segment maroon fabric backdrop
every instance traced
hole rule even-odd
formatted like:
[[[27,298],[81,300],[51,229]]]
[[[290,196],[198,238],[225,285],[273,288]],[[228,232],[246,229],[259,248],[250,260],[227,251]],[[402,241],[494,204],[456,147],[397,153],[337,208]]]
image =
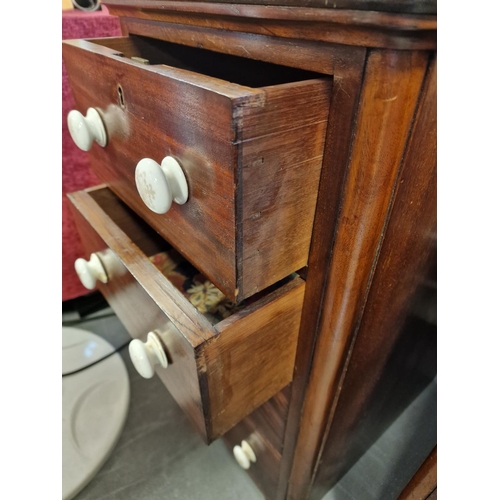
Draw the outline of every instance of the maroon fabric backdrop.
[[[77,232],[70,210],[70,203],[65,194],[101,183],[89,168],[88,153],[79,150],[72,140],[67,125],[66,118],[69,111],[75,107],[74,100],[69,85],[65,67],[63,61],[62,74],[62,206],[62,301],[76,298],[89,293],[81,284],[74,270],[74,261],[79,257],[84,256],[84,251]],[[110,15],[107,9],[103,6],[101,11],[93,12],[86,12],[78,10],[67,10],[62,12],[62,39],[68,39],[108,37],[122,35],[118,18]],[[78,110],[85,114],[87,110]]]

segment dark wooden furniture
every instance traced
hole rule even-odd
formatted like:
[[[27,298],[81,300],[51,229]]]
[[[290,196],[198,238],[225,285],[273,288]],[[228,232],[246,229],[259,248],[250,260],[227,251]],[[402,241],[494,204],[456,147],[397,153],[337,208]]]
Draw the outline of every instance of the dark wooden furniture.
[[[299,276],[214,325],[213,325],[191,304],[181,294],[148,258],[162,250],[153,234],[146,234],[142,226],[137,224],[134,215],[106,187],[70,195],[78,228],[89,253],[111,251],[117,262],[106,266],[109,281],[99,288],[131,334],[138,337],[155,329],[167,348],[170,364],[166,369],[158,368],[157,373],[208,443],[219,437],[243,418],[291,382],[296,342],[298,334],[305,284]],[[108,258],[101,254],[103,262]]]
[[[239,301],[253,295],[307,264],[332,82],[323,75],[148,39],[131,35],[130,37],[65,43],[63,51],[78,110],[93,107],[104,110],[102,118],[109,135],[106,148],[95,147],[90,150],[91,161],[100,178],[214,282],[227,296]],[[180,160],[190,187],[189,203],[174,206],[165,214],[157,214],[148,209],[137,192],[134,176],[135,166],[143,157],[161,161],[167,152]],[[130,59],[132,56],[149,61],[147,65]],[[160,95],[172,96],[172,99],[151,99]],[[194,232],[197,238],[187,237]]]
[[[432,500],[437,498],[437,447],[432,450],[432,451],[398,498],[398,500]]]
[[[127,251],[127,241],[98,210],[91,210],[85,218],[108,246],[112,244],[153,303],[150,319],[162,311],[188,341],[193,329],[203,337],[205,362],[215,362],[213,374],[195,362],[192,343],[182,348],[192,366],[187,384],[165,382],[208,440],[221,435],[231,448],[246,439],[258,458],[248,471],[267,499],[321,499],[436,374],[435,268],[436,246],[436,15],[434,2],[348,0],[320,5],[315,0],[231,3],[146,0],[107,0],[109,11],[120,17],[125,38],[66,44],[65,56],[81,113],[90,105],[122,112],[135,133],[129,145],[120,148],[92,146],[91,157],[94,169],[112,191],[234,299],[244,298],[293,271],[299,271],[306,284],[296,281],[256,304],[249,314],[261,328],[276,336],[275,366],[249,389],[237,380],[252,373],[262,352],[257,345],[265,335],[244,328],[226,343],[224,332],[207,329],[164,284],[155,279],[136,252]],[[173,213],[171,228],[144,211],[130,185],[130,170],[148,146],[157,159],[172,150],[189,166],[207,157],[213,158],[209,171],[221,177],[221,199],[208,199],[209,210],[202,216],[199,203],[209,196],[207,172],[192,174],[194,213]],[[229,56],[244,73],[255,67],[257,85],[235,89],[236,74],[209,72],[224,69]],[[289,320],[300,329],[275,326],[272,307],[281,300],[300,311]],[[243,392],[233,415],[226,419],[220,411],[226,408],[218,379]],[[150,46],[151,68],[129,59],[140,44]],[[193,48],[210,52],[208,67],[188,67]],[[173,115],[173,126],[167,123],[171,96],[185,101],[186,114]],[[265,255],[248,268],[267,276],[245,275],[247,249]],[[268,115],[238,102],[252,102],[252,95],[273,109]],[[130,300],[127,288],[107,294],[111,303]],[[271,87],[264,80],[276,71],[288,76]],[[186,220],[194,237],[191,244],[179,237]],[[189,151],[185,142],[193,132],[202,151]],[[116,308],[128,327],[127,310],[134,326],[133,307]],[[72,198],[79,213],[88,194],[77,194]],[[161,63],[167,47],[176,56]],[[295,228],[300,235],[296,245],[289,242]],[[274,220],[265,225],[266,203]],[[265,72],[261,63],[282,66]],[[130,328],[132,335],[144,336],[146,331]],[[306,198],[305,211],[293,203]],[[232,355],[246,361],[229,364]],[[308,184],[302,171],[313,172]],[[295,198],[286,195],[296,190],[302,194]],[[94,84],[103,94],[88,91]],[[263,387],[268,375],[273,382]],[[252,190],[252,177],[259,189]],[[224,379],[231,372],[235,381]]]

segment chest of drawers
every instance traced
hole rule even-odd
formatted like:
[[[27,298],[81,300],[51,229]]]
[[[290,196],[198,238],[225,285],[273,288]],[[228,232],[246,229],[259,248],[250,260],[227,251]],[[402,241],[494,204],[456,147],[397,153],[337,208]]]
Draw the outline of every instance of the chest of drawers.
[[[124,37],[65,42],[63,52],[79,115],[73,115],[76,140],[89,151],[92,167],[106,185],[70,196],[86,250],[101,267],[99,287],[132,335],[146,341],[148,332],[154,333],[159,351],[154,369],[207,442],[222,436],[268,499],[321,498],[435,374],[435,324],[428,312],[435,288],[433,269],[436,247],[436,19],[430,2],[381,2],[378,12],[364,10],[364,3],[347,1],[345,5],[267,5],[228,3],[108,0],[110,12],[120,17]],[[215,325],[155,265],[153,256],[172,247],[237,309]],[[152,163],[145,175],[139,166],[145,158]],[[147,174],[146,189],[136,180]],[[169,169],[176,164],[181,181]]]

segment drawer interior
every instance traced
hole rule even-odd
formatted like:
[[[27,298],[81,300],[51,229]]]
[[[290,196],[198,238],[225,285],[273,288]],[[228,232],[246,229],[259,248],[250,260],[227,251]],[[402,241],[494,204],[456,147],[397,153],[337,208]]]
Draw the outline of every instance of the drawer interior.
[[[204,315],[212,325],[215,325],[258,300],[296,277],[295,273],[278,282],[274,285],[236,304],[226,296],[207,278],[174,249],[170,247],[148,258],[157,268],[188,300],[198,312]]]
[[[147,224],[108,188],[101,188],[96,190],[89,190],[88,194],[107,215],[111,217],[115,225],[119,227],[144,254],[155,267],[186,299],[189,304],[195,310],[206,318],[213,327],[234,314],[244,312],[246,308],[264,298],[299,276],[295,272],[271,286],[236,304],[226,296],[205,276]]]
[[[129,37],[123,38],[91,39],[93,43],[118,51],[118,55],[151,65],[165,65],[194,72],[243,86],[254,88],[278,85],[323,77],[324,75],[303,70],[211,51],[204,49],[191,47],[136,35],[130,35]]]

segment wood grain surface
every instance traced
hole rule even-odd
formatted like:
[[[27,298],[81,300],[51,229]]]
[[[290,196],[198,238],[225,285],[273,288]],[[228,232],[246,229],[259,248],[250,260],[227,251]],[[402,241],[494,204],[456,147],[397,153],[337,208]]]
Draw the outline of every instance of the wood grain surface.
[[[222,17],[241,17],[303,21],[314,21],[321,20],[349,25],[370,26],[382,28],[395,27],[404,30],[433,29],[436,25],[435,15],[405,15],[381,12],[371,10],[367,12],[359,12],[349,9],[330,10],[326,9],[312,9],[302,6],[289,7],[269,4],[264,5],[252,4],[252,0],[241,5],[234,1],[227,5],[223,2],[177,1],[165,0],[108,0],[106,3],[112,11],[119,6],[142,9],[146,11],[150,9],[166,11],[176,11],[194,14],[201,13]]]
[[[216,3],[225,4],[223,3],[240,4],[295,7],[313,7],[325,9],[352,10],[364,10],[384,12],[411,13],[436,14],[437,8],[437,4],[436,0],[333,0],[240,0],[233,1],[225,0],[220,0]],[[103,3],[111,5],[117,4],[120,5],[142,6],[151,4],[151,1],[147,2],[143,0],[108,0]],[[160,0],[156,0],[157,3],[167,4],[167,2]],[[191,4],[194,2],[187,2]]]
[[[199,248],[185,240],[190,231],[177,230],[179,250],[188,258],[215,261],[211,279],[230,296],[243,298],[259,289],[259,280],[277,280],[285,260],[300,266],[308,282],[283,290],[213,328],[197,317],[186,318],[183,304],[165,305],[160,299],[162,287],[140,288],[133,295],[151,297],[157,308],[145,306],[154,319],[164,314],[172,320],[163,328],[167,337],[179,327],[183,340],[177,348],[194,382],[183,404],[208,442],[222,433],[230,448],[248,437],[262,458],[247,471],[268,499],[319,499],[357,456],[359,439],[363,432],[380,432],[381,426],[372,424],[381,406],[373,403],[387,377],[387,366],[419,288],[430,283],[426,270],[435,250],[435,98],[435,62],[427,51],[436,49],[436,21],[434,0],[342,0],[319,5],[316,0],[251,0],[245,3],[144,0],[108,0],[111,13],[119,16],[124,33],[131,37],[95,41],[100,62],[90,61],[84,72],[76,67],[82,59],[78,51],[71,54],[78,80],[102,71],[113,82],[108,93],[114,104],[99,102],[98,108],[122,117],[131,110],[119,108],[115,86],[134,73],[133,87],[124,87],[127,107],[143,89],[152,98],[137,106],[135,116],[116,122],[137,128],[145,116],[164,116],[169,106],[159,97],[185,88],[188,96],[174,126],[179,135],[166,141],[167,123],[149,127],[132,146],[138,150],[149,141],[159,157],[166,150],[180,156],[184,143],[191,141],[189,120],[208,131],[200,151],[194,147],[186,158],[188,177],[199,175],[205,199],[214,179],[196,167],[208,154],[223,182],[222,195],[197,232],[208,232]],[[124,199],[133,198],[133,189],[116,187],[120,172],[118,151],[109,158],[94,146],[91,153],[95,167],[105,173],[103,180]],[[258,81],[258,74],[273,77],[273,71],[253,70],[260,61],[331,75],[328,79],[312,77],[270,82]],[[273,353],[280,372],[268,375],[276,386],[275,396],[258,402],[265,380],[252,381],[261,357],[273,368],[268,350]],[[96,220],[103,233],[94,243],[100,248],[111,236],[120,238],[135,224],[122,220],[111,232]],[[300,322],[292,384],[277,394],[292,356],[289,338],[295,336]],[[199,68],[190,65],[192,48],[213,51]],[[285,308],[295,305],[288,336],[278,324]],[[228,72],[225,56],[252,61],[240,71]],[[160,41],[181,43],[184,48],[165,60]],[[92,97],[91,80],[80,85],[82,113]],[[141,249],[159,243],[138,231],[132,243]],[[185,107],[208,100],[210,118]],[[145,55],[152,57],[149,69],[125,58]],[[267,317],[271,337],[251,332],[253,322],[265,329]],[[296,196],[305,202],[307,216],[299,220],[300,205],[292,203]],[[225,414],[229,402],[238,408],[238,418]],[[132,328],[140,326],[141,320],[128,313]],[[383,419],[390,419],[395,409],[388,404]],[[249,74],[257,75],[257,81],[237,80]],[[133,210],[147,218],[141,207],[132,205]],[[303,122],[288,127],[298,114]],[[140,265],[132,268],[135,277],[141,274]],[[189,125],[179,126],[187,113]],[[182,372],[174,383],[182,387]],[[309,256],[298,248],[307,244]],[[138,287],[134,278],[125,286]],[[417,361],[407,352],[408,364]],[[159,231],[169,241],[173,234]],[[301,171],[312,173],[306,180]]]
[[[327,80],[313,80],[306,82],[288,84],[266,88],[266,109],[257,115],[247,108],[242,109],[237,134],[241,138],[240,149],[241,166],[238,182],[241,187],[237,212],[237,238],[241,238],[241,256],[238,262],[240,279],[237,284],[245,296],[249,296],[274,283],[307,264],[321,166],[322,162],[331,83]]]
[[[436,491],[437,487],[437,445],[424,462],[398,498],[398,500],[425,500],[434,498],[431,495]]]
[[[98,288],[132,337],[140,339],[145,342],[149,331],[156,331],[165,343],[169,365],[167,370],[158,369],[157,373],[184,412],[189,416],[197,431],[202,435],[206,434],[204,416],[193,348],[190,342],[175,328],[166,315],[152,299],[130,272],[126,271],[119,276],[113,276],[107,284],[99,284]],[[109,247],[85,218],[84,209],[80,210],[71,205],[74,209],[73,213],[80,236],[88,253],[85,258],[91,253],[104,251]],[[79,200],[74,201],[81,207]],[[127,223],[129,230],[131,224]]]
[[[302,407],[308,381],[323,302],[335,233],[342,193],[350,158],[352,138],[354,134],[365,63],[366,50],[361,48],[349,48],[349,53],[334,65],[333,89],[332,93],[323,164],[320,181],[308,267],[305,298],[295,364],[295,373],[291,393],[290,411],[287,420],[283,454],[280,469],[279,485],[276,498],[281,499],[286,497],[293,459],[301,423]]]
[[[69,194],[70,202],[86,221],[90,232],[95,232],[105,245],[113,251],[128,271],[164,313],[182,333],[193,348],[199,345],[214,335],[213,327],[205,317],[197,312],[181,293],[154,265],[135,243],[135,232],[126,233],[117,225],[112,217],[118,212],[123,217],[134,218],[133,212],[106,188],[102,188],[108,191],[105,195],[96,194],[96,189],[89,192],[81,191]],[[129,230],[135,227],[128,222],[125,227]],[[126,314],[135,315],[134,309],[129,309]],[[139,233],[142,239],[143,233],[142,229]],[[85,246],[85,237],[81,238]]]
[[[225,443],[231,451],[235,445],[240,445],[242,440],[247,440],[256,454],[257,462],[252,464],[248,472],[265,497],[270,500],[276,498],[281,456],[281,447],[283,442],[290,395],[290,386],[288,386],[278,394],[262,405],[227,433],[223,439]]]
[[[189,46],[203,48],[209,50],[303,69],[320,73],[331,74],[333,56],[348,52],[344,46],[313,41],[309,41],[281,38],[268,34],[259,34],[236,32],[210,27],[193,26],[128,17],[123,17],[121,20],[128,33],[152,37],[170,42],[179,43]]]
[[[221,322],[217,326],[222,332],[204,346],[204,360],[208,377],[208,389],[212,419],[212,435],[220,436],[235,424],[235,414],[239,421],[291,382],[293,375],[293,367],[296,351],[305,284],[298,278],[245,310],[245,316],[239,317],[238,312],[228,319],[229,324]]]
[[[63,44],[63,53],[77,109],[85,114],[87,107],[95,107],[101,112],[109,137],[109,143],[104,149],[95,144],[89,152],[92,168],[101,179],[145,220],[157,229],[186,258],[195,256],[197,266],[221,289],[225,291],[236,288],[235,264],[234,175],[233,170],[236,148],[233,144],[231,97],[247,93],[233,86],[228,95],[222,95],[224,84],[218,80],[208,89],[202,87],[213,80],[200,77],[199,86],[193,73],[181,70],[170,70],[155,66],[145,66],[113,54],[113,50],[82,41]],[[142,202],[135,186],[135,167],[142,158],[151,158],[160,163],[166,155],[177,157],[186,175],[190,191],[189,202],[181,206],[174,203],[170,211],[163,215],[154,214]],[[123,90],[126,108],[122,110],[118,101],[118,84]],[[159,96],[179,95],[175,100],[166,98],[156,99]],[[196,228],[196,238],[192,238],[193,227]]]
[[[111,14],[124,18],[133,18],[185,25],[264,35],[271,34],[276,37],[343,44],[376,48],[393,48],[401,50],[436,49],[436,16],[421,14],[399,14],[383,12],[329,9],[325,8],[291,7],[267,5],[242,5],[225,3],[143,0],[139,1],[113,0],[108,6]]]
[[[434,327],[412,326],[410,319],[421,295],[419,291],[435,261],[436,251],[435,229],[436,221],[436,59],[431,60],[421,98],[396,185],[393,204],[364,311],[351,352],[348,367],[343,379],[329,433],[325,437],[324,451],[317,475],[314,498],[320,498],[357,458],[365,447],[376,438],[409,401],[435,374],[436,339]],[[389,377],[390,360],[396,356],[400,358],[397,371]]]
[[[346,178],[325,294],[314,355],[302,412],[300,428],[288,490],[288,498],[297,499],[307,498],[315,470],[315,461],[319,455],[334,403],[337,384],[340,382],[349,344],[355,331],[366,300],[366,292],[371,280],[373,266],[376,262],[381,238],[392,199],[392,195],[427,65],[427,53],[373,50],[367,60],[348,174]]]
[[[207,442],[215,440],[291,382],[305,284],[299,276],[213,326],[188,301],[151,262],[135,242],[143,248],[155,248],[143,242],[149,231],[144,224],[139,223],[137,215],[107,188],[71,193],[70,197],[82,240],[88,252],[111,250],[119,260],[124,271],[98,287],[132,336],[145,339],[149,331],[157,331],[165,346],[171,365],[165,369],[158,369],[157,373],[180,405],[190,417]]]
[[[89,106],[100,110],[109,136],[109,144],[104,148],[94,145],[89,153],[94,171],[112,190],[234,301],[241,301],[304,266],[307,260],[328,109],[323,105],[328,102],[331,85],[328,80],[315,78],[317,74],[236,57],[135,37],[93,41],[71,41],[64,44],[63,51],[77,107],[84,114]],[[159,163],[168,154],[178,159],[186,175],[189,187],[189,200],[184,206],[174,204],[167,214],[159,215],[148,210],[137,193],[134,176],[137,163],[143,158],[151,158]],[[140,64],[128,58],[139,54],[150,61],[149,65]],[[270,234],[287,243],[285,252],[269,238]],[[118,98],[118,87],[126,104],[121,107]],[[254,89],[240,83],[263,85]]]

